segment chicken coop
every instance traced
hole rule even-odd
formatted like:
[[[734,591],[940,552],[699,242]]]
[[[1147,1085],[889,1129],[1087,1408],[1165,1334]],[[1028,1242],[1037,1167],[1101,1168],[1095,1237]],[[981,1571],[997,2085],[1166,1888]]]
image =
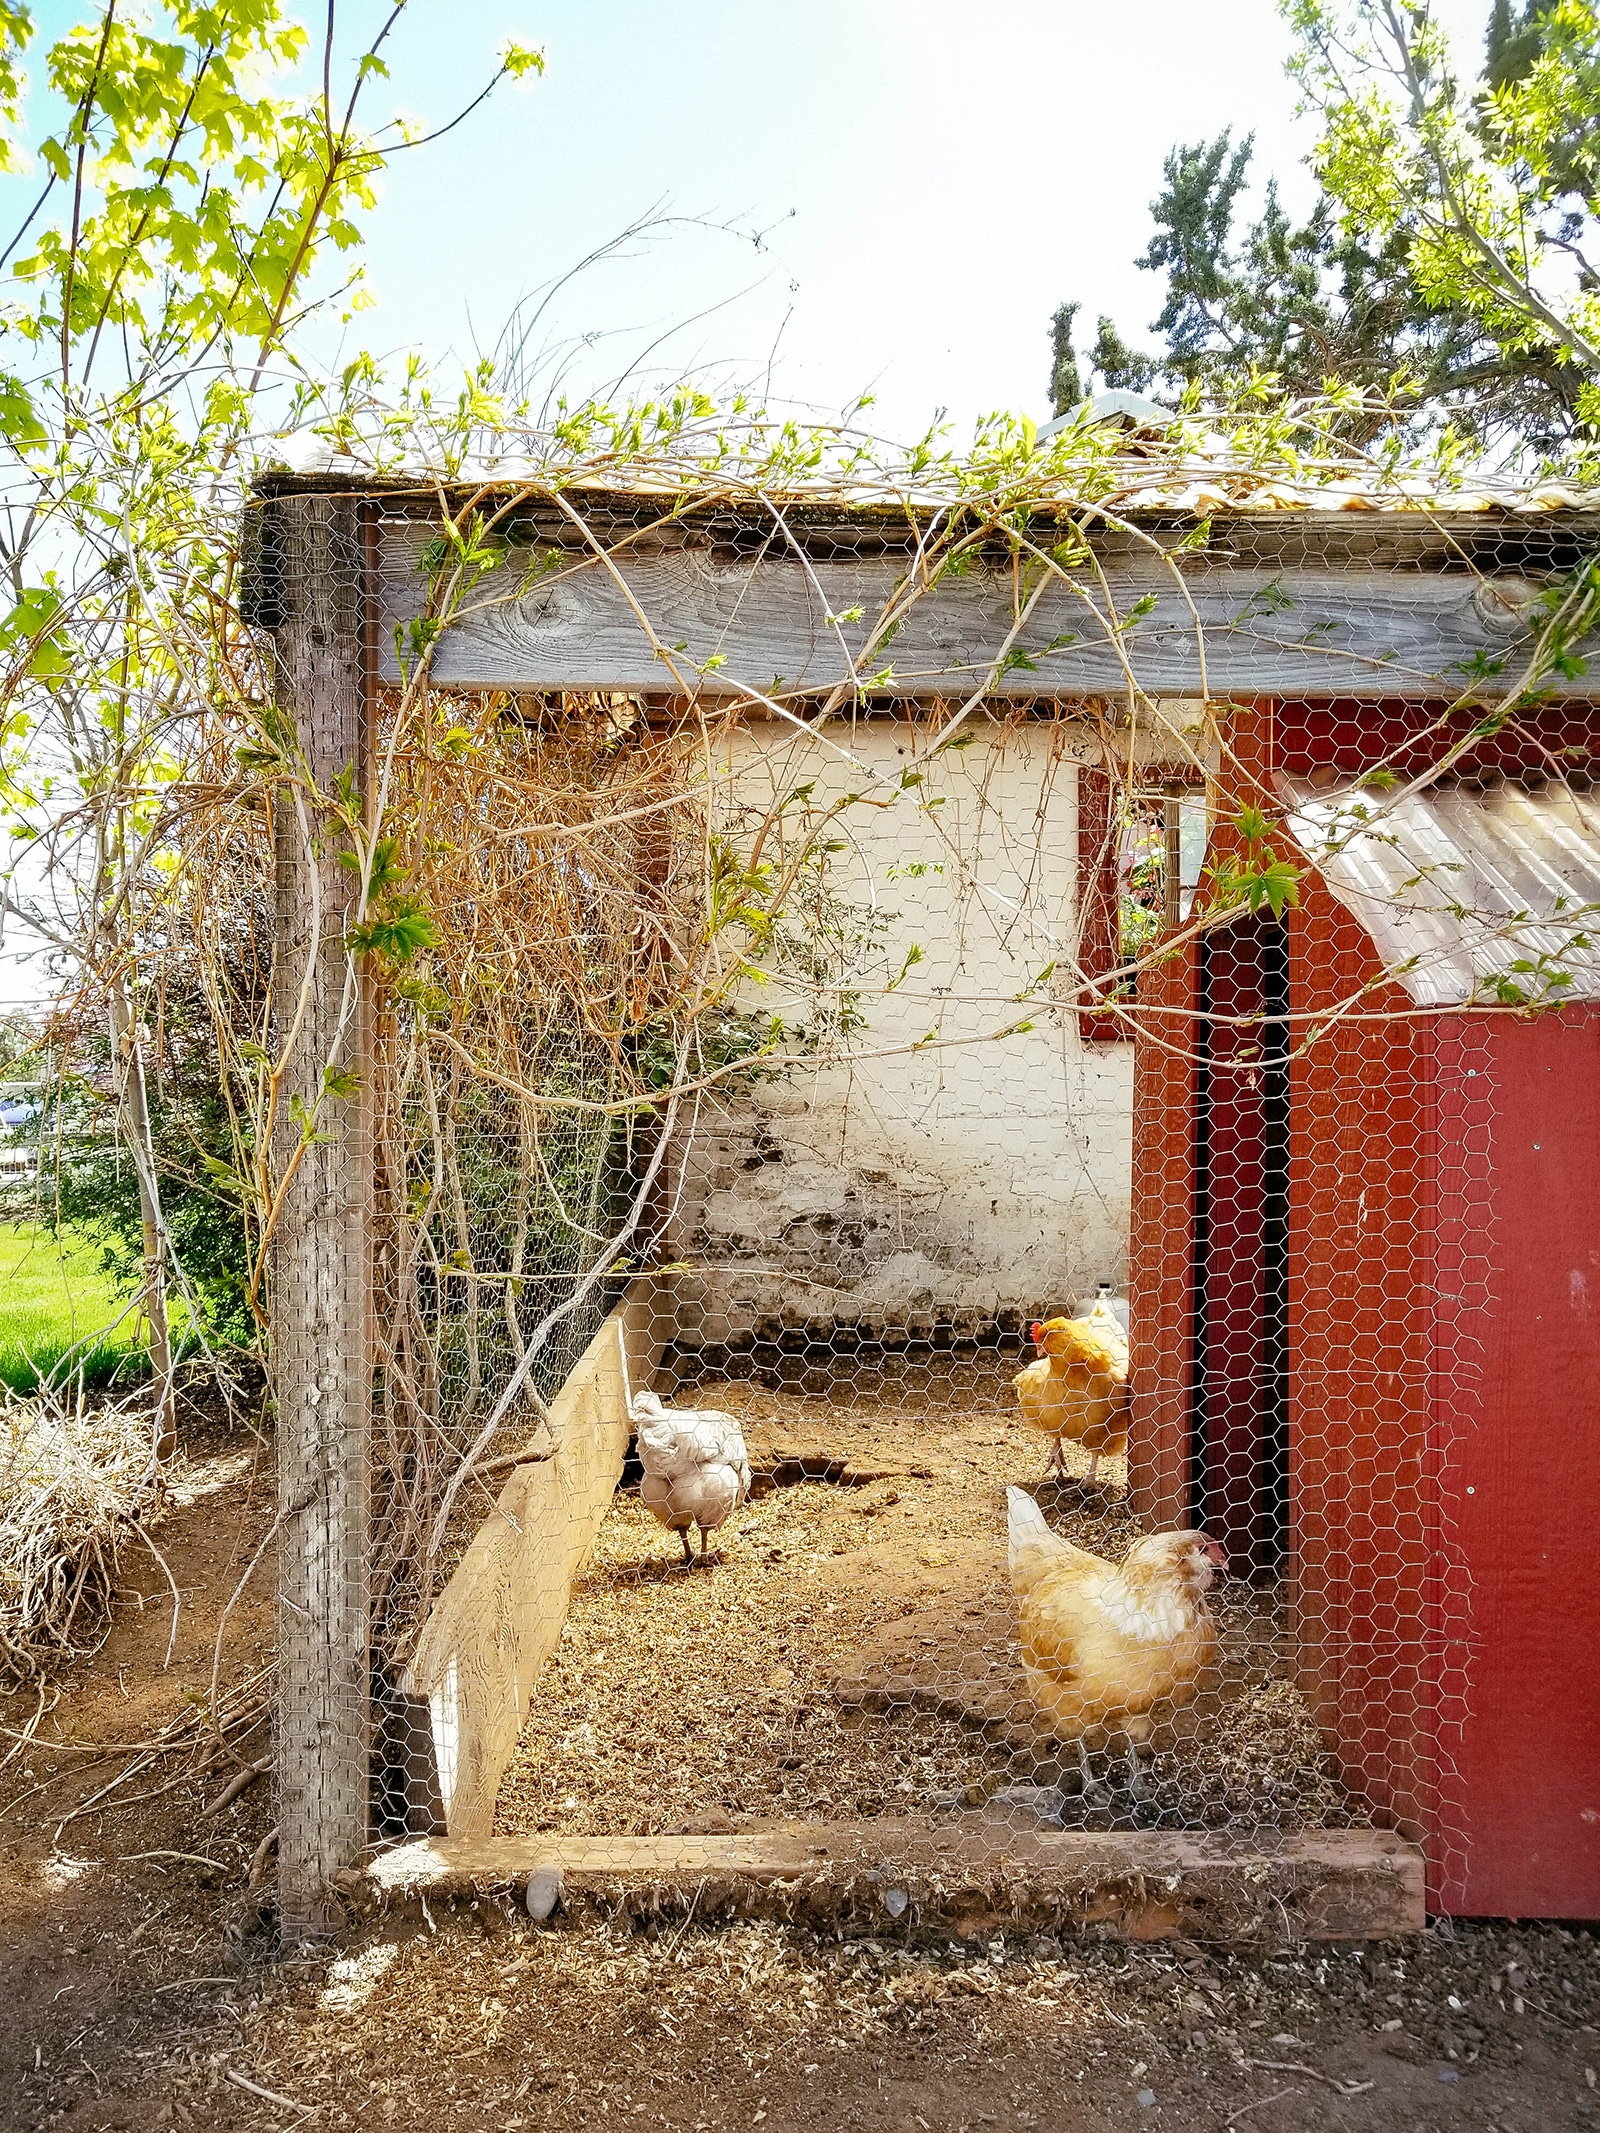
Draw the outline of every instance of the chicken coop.
[[[1296,908],[1237,919],[1185,947],[1152,981],[1166,1005],[1215,1016],[1191,1060],[1136,1039],[1132,1291],[1136,1332],[1130,1492],[1149,1518],[1218,1531],[1241,1566],[1285,1588],[1301,1685],[1348,1779],[1378,1815],[1426,1841],[1435,1907],[1464,1915],[1591,1917],[1600,1911],[1600,1818],[1594,1797],[1600,1685],[1587,1658],[1600,1626],[1587,1586],[1572,1575],[1600,1497],[1600,1459],[1590,1413],[1600,1351],[1591,1295],[1600,1237],[1589,1188],[1600,1096],[1595,952],[1585,928],[1600,881],[1600,811],[1587,781],[1551,777],[1551,762],[1586,759],[1594,734],[1585,708],[1552,713],[1470,752],[1453,774],[1388,806],[1362,776],[1378,756],[1416,763],[1439,738],[1430,718],[1277,704],[1254,707],[1250,748],[1277,791],[1309,880]]]
[[[1094,507],[1045,482],[1032,517],[832,486],[793,493],[695,473],[557,481],[507,457],[450,480],[330,458],[260,483],[247,539],[247,613],[275,646],[278,698],[253,761],[276,873],[271,1344],[280,1480],[279,1844],[284,1930],[319,1931],[363,1873],[386,1889],[514,1886],[541,1917],[560,1902],[824,1905],[880,1928],[1385,1933],[1439,1911],[1600,1911],[1578,1537],[1594,1506],[1588,1176],[1600,853],[1577,594],[1600,521],[1561,491],[1387,498],[1350,482],[1202,484],[1138,439],[1098,467]]]

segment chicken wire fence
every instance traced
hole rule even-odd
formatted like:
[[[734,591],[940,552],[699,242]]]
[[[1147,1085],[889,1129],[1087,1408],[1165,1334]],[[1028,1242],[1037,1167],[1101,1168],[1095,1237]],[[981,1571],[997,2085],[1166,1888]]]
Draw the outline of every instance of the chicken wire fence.
[[[1227,524],[1226,570],[1255,588],[1210,634],[1266,642],[1293,685],[1238,698],[1160,684],[1209,562],[1191,520],[1138,531],[1180,592],[1083,600],[1124,674],[1121,688],[1073,686],[1074,634],[1018,640],[1032,597],[996,522],[981,525],[973,557],[1008,585],[977,668],[949,686],[883,681],[882,645],[822,575],[895,546],[837,512],[764,520],[748,500],[666,512],[650,497],[583,507],[529,492],[445,524],[424,497],[269,499],[253,541],[253,621],[276,640],[281,711],[266,715],[257,812],[228,826],[239,877],[276,850],[279,960],[253,1078],[280,1418],[300,1414],[279,1497],[290,1530],[324,1473],[351,1475],[338,1539],[297,1550],[284,1582],[283,1730],[337,1726],[377,1844],[471,1827],[620,1838],[825,1823],[946,1823],[999,1857],[1018,1830],[1400,1828],[1441,1864],[1461,1842],[1453,1747],[1472,1701],[1471,1573],[1450,1527],[1455,1420],[1479,1394],[1483,1316],[1494,1304],[1495,1017],[1589,998],[1600,845],[1587,704],[1484,670],[1376,700],[1330,689],[1318,622],[1298,623],[1281,528]],[[776,544],[814,594],[818,626],[868,635],[848,687],[741,674],[694,645],[695,686],[623,686],[597,633],[592,688],[463,682],[449,652],[497,569],[517,572],[516,613],[550,621],[585,571],[615,584],[651,659],[685,654],[684,556],[760,590]],[[1497,519],[1475,552],[1453,532],[1391,547],[1393,606],[1512,587],[1524,635],[1564,600],[1578,562],[1547,531]],[[465,1659],[436,1632],[452,1608],[520,1654],[492,1753]],[[342,1349],[324,1254],[306,1288],[305,1238],[339,1223],[371,1358]],[[1091,580],[1122,536],[1106,516],[1050,567]],[[317,1811],[314,1781],[280,1759],[280,1826]]]

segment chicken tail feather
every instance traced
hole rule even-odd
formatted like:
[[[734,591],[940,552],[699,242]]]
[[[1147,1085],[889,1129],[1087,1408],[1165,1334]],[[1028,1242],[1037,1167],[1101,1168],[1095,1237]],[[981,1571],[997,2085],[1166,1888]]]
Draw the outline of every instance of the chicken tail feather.
[[[1048,1550],[1056,1541],[1034,1497],[1021,1488],[1010,1485],[1007,1489],[1009,1566],[1013,1572],[1017,1569],[1020,1557],[1042,1543]]]

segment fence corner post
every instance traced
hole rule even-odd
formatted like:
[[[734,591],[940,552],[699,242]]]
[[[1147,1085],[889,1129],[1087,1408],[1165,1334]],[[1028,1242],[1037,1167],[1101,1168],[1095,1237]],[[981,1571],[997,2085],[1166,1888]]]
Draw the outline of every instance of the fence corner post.
[[[340,838],[306,792],[279,791],[275,823],[277,897],[273,992],[276,1049],[296,1027],[273,1134],[272,1169],[278,1179],[294,1163],[270,1247],[269,1368],[277,1419],[278,1690],[275,1744],[280,1932],[286,1948],[336,1932],[344,1919],[332,1877],[360,1861],[370,1833],[369,1470],[373,1391],[371,1297],[373,1207],[371,983],[344,950],[358,878],[339,861]],[[360,499],[306,493],[267,500],[282,577],[275,611],[278,702],[292,718],[303,777],[322,795],[347,771],[368,792],[369,691],[364,624],[368,582]],[[357,1076],[357,1094],[319,1101],[330,1063]],[[315,1138],[303,1137],[302,1120],[315,1108]]]

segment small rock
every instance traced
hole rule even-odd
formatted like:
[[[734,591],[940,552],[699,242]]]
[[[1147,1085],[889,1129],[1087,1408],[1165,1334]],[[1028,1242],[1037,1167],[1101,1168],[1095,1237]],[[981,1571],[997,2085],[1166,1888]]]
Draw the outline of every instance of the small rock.
[[[1060,1824],[1064,1804],[1063,1795],[1058,1787],[1033,1784],[1017,1784],[1000,1789],[991,1796],[991,1805],[1019,1808],[1044,1821]]]
[[[885,1890],[883,1898],[884,1908],[892,1918],[899,1918],[907,1909],[910,1901],[908,1893],[903,1889],[896,1887],[891,1887]]]
[[[538,1923],[549,1919],[562,1899],[563,1881],[560,1869],[552,1866],[538,1869],[529,1878],[525,1898],[526,1908],[530,1917]]]
[[[1436,2077],[1439,2082],[1445,2084],[1455,2084],[1461,2079],[1457,2069],[1449,2067],[1442,2067],[1437,2070]]]
[[[1148,2087],[1139,2091],[1137,2095],[1137,2102],[1142,2109],[1150,2109],[1154,2107],[1157,2101],[1156,2092]]]

